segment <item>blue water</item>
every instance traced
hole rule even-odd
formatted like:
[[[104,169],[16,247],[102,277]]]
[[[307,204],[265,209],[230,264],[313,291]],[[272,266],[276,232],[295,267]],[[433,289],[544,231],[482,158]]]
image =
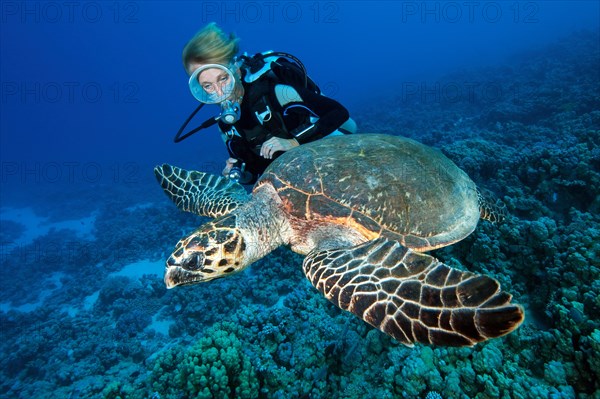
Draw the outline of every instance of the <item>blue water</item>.
[[[402,2],[263,2],[179,1],[69,2],[5,1],[0,4],[0,182],[0,233],[2,278],[0,286],[0,398],[160,398],[199,397],[322,398],[424,398],[436,391],[444,398],[600,398],[600,106],[600,7],[596,1]],[[214,173],[220,172],[226,152],[215,127],[175,145],[172,136],[197,104],[187,88],[187,76],[181,64],[181,49],[194,33],[211,20],[241,37],[241,50],[251,53],[268,50],[286,51],[299,57],[325,93],[346,105],[362,131],[404,135],[440,149],[480,185],[504,200],[512,216],[501,226],[483,223],[464,241],[434,254],[450,265],[493,276],[526,308],[527,320],[515,333],[468,349],[417,346],[408,349],[325,301],[307,281],[301,270],[302,257],[282,248],[235,277],[167,291],[162,281],[164,263],[178,239],[205,220],[176,210],[155,182],[151,167],[163,162]],[[200,121],[215,112],[206,106]]]

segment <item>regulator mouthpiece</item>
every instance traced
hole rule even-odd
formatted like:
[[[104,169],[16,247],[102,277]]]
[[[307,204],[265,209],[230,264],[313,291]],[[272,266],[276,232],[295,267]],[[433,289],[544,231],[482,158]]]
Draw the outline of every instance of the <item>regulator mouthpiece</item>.
[[[218,118],[225,123],[229,124],[233,124],[237,122],[240,118],[240,112],[241,112],[239,103],[228,100],[226,100],[221,103],[221,113]]]

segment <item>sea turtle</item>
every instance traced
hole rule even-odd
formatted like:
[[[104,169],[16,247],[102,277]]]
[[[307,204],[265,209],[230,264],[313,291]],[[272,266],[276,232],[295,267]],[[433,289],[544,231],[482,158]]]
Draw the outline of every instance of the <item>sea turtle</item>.
[[[423,252],[461,241],[474,230],[481,215],[493,216],[492,207],[481,209],[481,198],[475,185],[467,175],[440,152],[415,141],[397,136],[374,134],[360,134],[327,138],[298,147],[283,154],[270,165],[249,194],[242,186],[226,178],[195,171],[187,171],[167,164],[155,167],[155,173],[164,190],[180,209],[214,218],[187,237],[180,240],[166,263],[165,282],[168,288],[208,281],[238,272],[283,244],[306,257],[302,265],[306,277],[327,299],[408,346],[415,342],[454,346],[470,346],[487,339],[502,336],[516,329],[524,319],[523,308],[511,302],[512,296],[500,290],[499,282],[490,277],[452,268]]]

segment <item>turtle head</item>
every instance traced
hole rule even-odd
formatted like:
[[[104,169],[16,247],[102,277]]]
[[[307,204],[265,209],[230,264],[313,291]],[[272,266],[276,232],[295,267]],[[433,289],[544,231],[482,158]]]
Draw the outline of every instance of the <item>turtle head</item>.
[[[244,252],[246,247],[242,234],[235,226],[235,217],[227,216],[221,219],[205,224],[193,233],[178,242],[174,251],[167,260],[164,280],[168,289],[180,285],[187,285],[204,282],[233,274],[245,268],[251,262],[245,262]]]

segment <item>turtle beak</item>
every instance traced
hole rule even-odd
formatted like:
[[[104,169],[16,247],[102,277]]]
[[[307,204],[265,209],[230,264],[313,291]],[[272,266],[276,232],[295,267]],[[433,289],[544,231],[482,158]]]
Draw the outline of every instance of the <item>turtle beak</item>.
[[[178,261],[172,254],[166,262],[166,266],[164,280],[167,288],[170,289],[178,286],[196,284],[214,279],[209,274],[202,271],[204,259],[203,253],[191,253],[184,257]]]
[[[168,290],[169,289],[179,286],[195,284],[204,281],[203,276],[199,275],[199,273],[186,270],[178,266],[167,266],[165,272],[164,281]]]

